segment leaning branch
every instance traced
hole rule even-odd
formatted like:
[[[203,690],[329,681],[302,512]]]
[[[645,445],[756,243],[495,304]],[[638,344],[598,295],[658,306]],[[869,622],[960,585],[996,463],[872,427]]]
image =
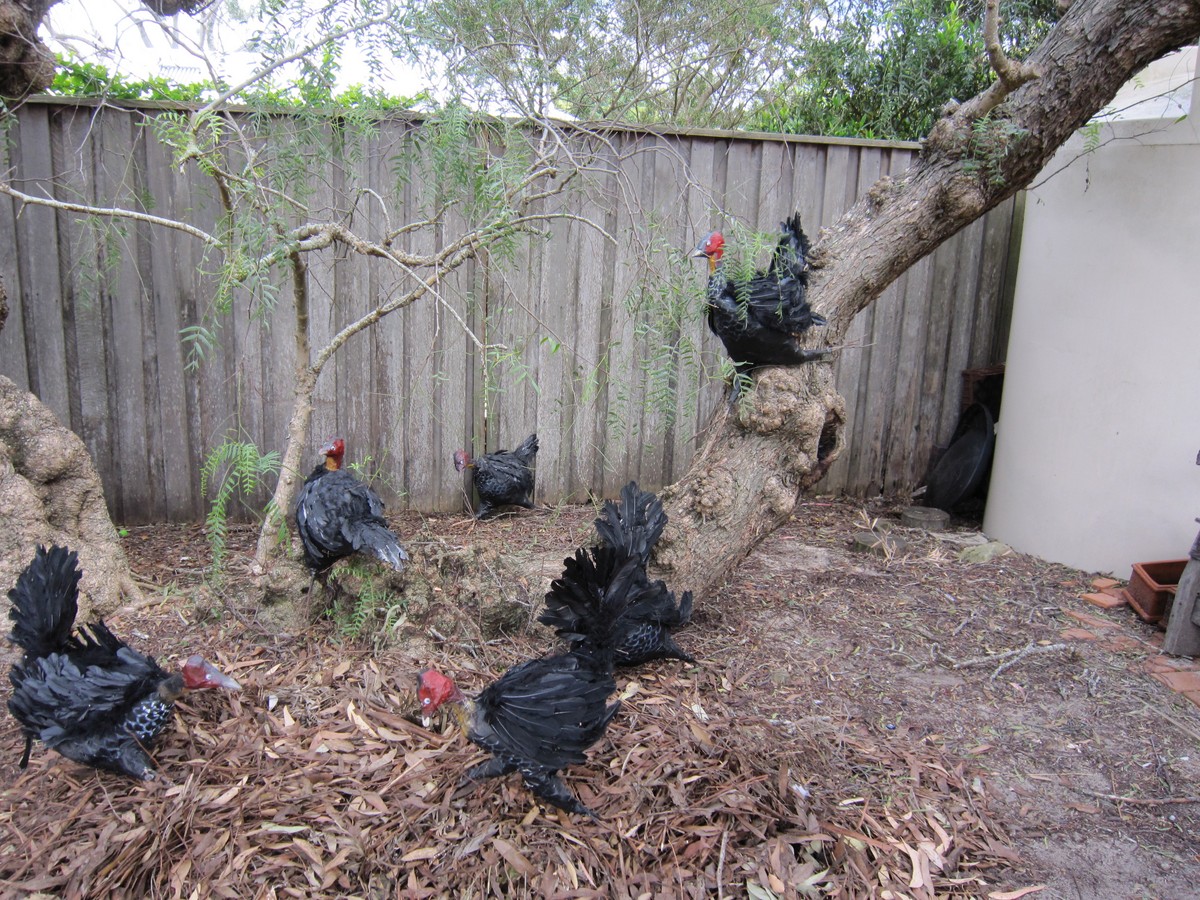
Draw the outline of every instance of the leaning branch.
[[[1035,67],[1010,59],[1003,50],[999,34],[1000,17],[999,12],[999,0],[986,0],[985,11],[984,36],[985,46],[989,61],[993,69],[1010,92],[1015,90],[1023,84],[1038,77],[1038,73]]]
[[[344,28],[337,29],[325,35],[289,55],[276,60],[253,72],[237,85],[229,88],[197,110],[193,115],[193,122],[200,121],[203,117],[224,107],[230,100],[248,87],[263,80],[273,72],[289,64],[302,59],[321,47],[331,44],[336,44],[346,37],[378,25],[382,25],[394,22],[397,17],[396,11],[390,5],[385,13]]]
[[[131,220],[180,231],[200,239],[210,246],[219,248],[224,246],[220,240],[203,230],[179,221],[116,207],[105,208],[73,203],[27,194],[14,188],[8,183],[0,182],[0,193],[8,195],[25,204],[40,206],[97,217],[118,218]]]

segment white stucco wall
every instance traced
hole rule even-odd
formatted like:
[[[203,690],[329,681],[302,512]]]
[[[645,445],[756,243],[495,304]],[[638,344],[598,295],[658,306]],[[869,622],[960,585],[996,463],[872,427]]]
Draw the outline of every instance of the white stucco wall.
[[[983,530],[1019,550],[1079,568],[1128,578],[1132,562],[1184,557],[1196,533],[1200,514],[1200,177],[1200,114],[1196,109],[1184,122],[1134,120],[1106,123],[1102,137],[1117,138],[1084,157],[1081,135],[1063,148],[1028,195],[997,445]]]

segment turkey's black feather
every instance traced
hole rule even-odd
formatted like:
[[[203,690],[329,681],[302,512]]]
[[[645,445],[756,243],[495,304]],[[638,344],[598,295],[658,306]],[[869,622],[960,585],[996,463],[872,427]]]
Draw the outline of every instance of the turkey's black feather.
[[[707,294],[709,327],[721,340],[739,372],[746,372],[758,365],[793,365],[812,361],[827,356],[827,351],[807,349],[801,346],[799,338],[809,328],[826,324],[826,320],[812,310],[806,298],[808,241],[801,227],[800,218],[797,214],[781,224],[781,235],[767,273],[759,272],[749,279],[735,280],[728,278],[723,265],[718,265],[709,279]]]
[[[566,811],[590,815],[595,814],[570,794],[556,775],[564,766],[585,762],[585,751],[600,739],[618,710],[621,702],[606,703],[616,686],[609,667],[587,652],[573,652],[527,661],[512,668],[484,690],[471,706],[468,722],[468,738],[493,754],[494,760],[475,769],[467,776],[473,779],[495,776],[518,770],[534,794]]]
[[[640,490],[635,480],[631,481],[621,490],[619,503],[609,500],[605,500],[601,515],[594,523],[602,545],[622,551],[627,555],[637,557],[643,567],[648,564],[652,550],[657,543],[667,523],[667,518],[660,500],[654,493]]]
[[[620,666],[634,665],[656,659],[675,658],[690,662],[696,661],[675,643],[670,632],[690,621],[692,602],[691,592],[685,592],[679,603],[661,580],[651,581],[636,557],[626,557],[623,550],[601,547],[589,551],[581,549],[564,561],[564,573],[553,582],[545,600],[545,609],[538,619],[577,647],[585,647],[601,640],[606,650],[611,647],[613,664]]]
[[[304,550],[305,562],[313,573],[323,572],[339,560],[355,553],[370,554],[399,572],[409,557],[383,518],[383,502],[368,486],[343,469],[330,469],[319,465],[310,475],[301,489],[296,508],[296,525]]]
[[[71,634],[77,611],[78,584],[82,576],[78,566],[77,553],[60,546],[45,547],[38,546],[34,559],[19,576],[16,585],[7,593],[12,606],[9,613],[14,628],[9,638],[24,651],[27,660],[79,645]]]
[[[537,434],[528,436],[515,451],[502,451],[486,454],[475,461],[473,467],[473,481],[480,498],[480,504],[476,512],[476,518],[487,518],[502,506],[518,506],[531,509],[534,484],[533,463],[539,448]]]

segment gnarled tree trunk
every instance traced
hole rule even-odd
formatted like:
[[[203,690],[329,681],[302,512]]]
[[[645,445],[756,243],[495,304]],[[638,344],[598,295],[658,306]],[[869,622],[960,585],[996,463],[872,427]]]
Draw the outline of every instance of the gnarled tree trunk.
[[[83,575],[79,620],[112,612],[126,599],[138,599],[141,595],[131,575],[119,537],[109,517],[99,476],[81,439],[61,424],[37,398],[0,375],[0,518],[10,525],[0,530],[0,585],[11,586],[32,557],[37,544],[59,543],[78,551]]]
[[[49,10],[60,0],[0,0],[0,98],[18,98],[47,89],[53,81],[55,74],[55,57],[37,34]],[[212,0],[143,0],[143,6],[159,15],[168,16],[181,12],[194,13],[211,4]]]
[[[0,0],[0,97],[17,98],[48,88],[54,79],[55,61],[49,50],[36,34],[49,8],[56,0]]]
[[[1038,76],[1010,92],[1000,85],[951,112],[936,124],[915,164],[899,179],[883,179],[813,245],[809,300],[829,321],[829,326],[809,332],[810,345],[840,345],[854,316],[876,299],[893,280],[951,236],[1031,182],[1059,147],[1112,99],[1123,84],[1150,62],[1200,36],[1200,1],[1181,0],[1077,0],[1026,63]],[[831,365],[822,362],[792,369],[763,369],[755,376],[757,387],[747,412],[717,411],[706,444],[683,479],[664,492],[671,522],[655,561],[674,587],[709,596],[754,545],[791,515],[802,492],[820,478],[843,444],[844,408],[832,385]]]

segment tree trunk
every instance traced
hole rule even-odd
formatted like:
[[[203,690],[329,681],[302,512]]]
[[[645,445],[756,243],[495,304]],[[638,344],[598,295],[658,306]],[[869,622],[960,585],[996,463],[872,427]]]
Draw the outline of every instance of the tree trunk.
[[[49,88],[55,73],[55,60],[47,47],[36,35],[48,10],[57,0],[0,0],[0,97],[18,98]]]
[[[285,454],[281,462],[279,479],[273,494],[268,519],[260,530],[255,555],[255,574],[266,575],[271,567],[271,562],[278,554],[281,534],[287,526],[286,520],[290,513],[290,507],[297,491],[296,483],[301,479],[302,465],[301,457],[306,446],[313,408],[312,399],[319,373],[306,366],[300,366],[293,392],[293,405],[287,431]]]
[[[809,301],[830,323],[807,333],[810,345],[840,345],[855,315],[877,298],[893,280],[951,236],[1031,182],[1060,146],[1113,98],[1120,87],[1151,61],[1192,41],[1200,34],[1200,1],[1183,0],[1077,0],[1027,62],[1039,75],[1006,96],[995,88],[949,113],[935,125],[914,165],[898,179],[884,178],[818,240],[812,250]],[[675,589],[691,589],[700,597],[710,596],[755,544],[792,514],[803,491],[821,478],[843,445],[844,407],[832,386],[831,365],[820,363],[789,369],[761,369],[755,376],[757,386],[746,411],[718,410],[710,424],[707,443],[681,481],[663,491],[670,523],[655,560]]]
[[[60,543],[78,551],[83,575],[78,618],[83,621],[114,611],[121,603],[123,595],[135,600],[141,597],[106,507],[101,480],[81,439],[62,425],[34,394],[20,390],[11,380],[0,376],[0,520],[10,525],[0,530],[0,585],[11,585],[33,557],[38,544]],[[0,332],[10,312],[5,285],[0,278]]]
[[[138,600],[142,595],[133,580],[116,530],[109,517],[100,478],[81,439],[57,421],[54,415],[33,394],[23,391],[8,379],[0,376],[0,519],[10,525],[0,530],[0,584],[11,585],[33,557],[36,544],[57,543],[78,551],[83,573],[79,621],[111,612],[120,606],[123,598]]]

